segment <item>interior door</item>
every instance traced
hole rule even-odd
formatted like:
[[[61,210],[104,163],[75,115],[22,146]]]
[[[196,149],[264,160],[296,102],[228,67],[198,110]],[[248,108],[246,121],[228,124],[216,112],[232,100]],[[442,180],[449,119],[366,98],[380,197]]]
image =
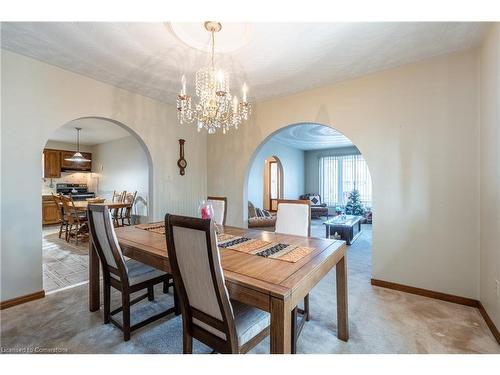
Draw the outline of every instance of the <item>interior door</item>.
[[[270,211],[277,211],[277,202],[280,196],[281,196],[280,175],[279,167],[277,161],[269,161],[269,194],[270,204],[269,202]]]

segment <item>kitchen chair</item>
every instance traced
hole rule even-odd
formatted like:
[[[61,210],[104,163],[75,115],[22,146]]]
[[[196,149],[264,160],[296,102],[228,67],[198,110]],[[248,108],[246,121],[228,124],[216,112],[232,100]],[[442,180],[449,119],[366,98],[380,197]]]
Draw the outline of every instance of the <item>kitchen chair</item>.
[[[214,219],[217,224],[223,226],[225,225],[227,210],[227,198],[225,197],[209,196],[208,195],[207,200],[212,205],[214,213]]]
[[[103,205],[88,205],[89,226],[93,243],[101,261],[103,273],[104,315],[104,324],[112,323],[123,331],[124,341],[128,341],[133,331],[172,313],[179,313],[174,289],[174,307],[166,310],[131,326],[130,321],[130,307],[140,301],[146,298],[150,301],[154,301],[154,285],[164,282],[164,293],[166,285],[173,286],[171,275],[131,259],[125,260],[116,236],[109,209]],[[122,293],[122,306],[110,312],[110,306],[111,286]],[[131,300],[131,294],[146,289],[147,293]],[[112,317],[122,311],[123,320],[122,325]]]
[[[192,342],[195,338],[220,353],[245,353],[255,346],[269,334],[270,315],[265,311],[234,301],[230,300],[226,287],[218,249],[214,221],[166,214],[165,221],[168,255],[183,318],[183,353],[192,353]]]
[[[277,205],[277,215],[275,232],[279,233],[309,237],[311,229],[311,209],[309,200],[278,200]],[[292,353],[296,353],[297,340],[306,321],[310,321],[309,294],[304,297],[304,308],[300,309],[296,306],[292,311],[292,338],[291,349]],[[297,317],[298,313],[302,315],[302,319],[297,323]]]
[[[65,238],[67,242],[68,232],[68,223],[65,217],[64,212],[63,203],[61,198],[60,195],[55,195],[57,194],[52,193],[52,197],[58,209],[58,214],[60,225],[59,234],[59,238],[61,238],[64,227],[65,237]]]
[[[133,192],[135,193],[125,193],[124,197],[123,202],[128,204],[127,207],[121,209],[119,213],[119,219],[121,219],[121,222],[122,226],[125,226],[125,220],[127,220],[127,225],[130,226],[131,224],[131,219],[132,209],[137,195],[137,191]]]
[[[75,244],[78,245],[79,238],[86,237],[87,235],[83,230],[84,226],[87,222],[87,216],[85,210],[77,209],[74,204],[73,198],[60,195],[60,198],[63,204],[64,216],[63,220],[67,223],[66,236],[65,238],[68,243],[73,235],[75,239]]]
[[[126,195],[126,191],[119,192],[115,191],[113,191],[112,200],[112,202],[117,203],[122,203],[124,200]],[[112,212],[112,216],[114,225],[116,227],[120,227],[119,222],[121,210],[121,208],[115,208],[110,212]]]

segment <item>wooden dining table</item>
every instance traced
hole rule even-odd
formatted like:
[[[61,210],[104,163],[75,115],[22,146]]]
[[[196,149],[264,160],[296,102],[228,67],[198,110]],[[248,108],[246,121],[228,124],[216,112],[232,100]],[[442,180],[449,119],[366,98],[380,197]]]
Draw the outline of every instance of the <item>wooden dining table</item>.
[[[345,241],[287,235],[263,231],[225,226],[222,231],[228,234],[282,243],[314,248],[312,252],[294,263],[277,259],[273,259],[224,248],[220,248],[221,263],[223,268],[226,286],[230,294],[230,298],[266,311],[270,313],[270,353],[290,353],[292,342],[291,328],[292,324],[292,311],[306,295],[310,293],[313,287],[327,275],[332,268],[336,267],[337,333],[339,339],[347,342],[349,335],[348,320],[347,271]],[[152,231],[145,230],[146,224],[116,228],[116,235],[123,252],[126,256],[166,272],[171,272],[167,251],[165,235]],[[99,261],[97,252],[89,240],[89,311],[96,311],[100,309]],[[332,282],[332,293],[335,293]],[[162,223],[153,223],[148,226]]]

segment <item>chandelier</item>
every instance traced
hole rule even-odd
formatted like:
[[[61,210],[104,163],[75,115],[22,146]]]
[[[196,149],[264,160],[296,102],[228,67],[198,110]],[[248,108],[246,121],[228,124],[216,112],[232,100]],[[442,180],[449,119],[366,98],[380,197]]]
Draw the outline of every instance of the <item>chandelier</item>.
[[[220,69],[216,69],[214,61],[215,41],[215,33],[220,31],[222,26],[219,22],[207,21],[204,25],[206,30],[211,33],[211,64],[201,69],[197,72],[195,77],[196,89],[195,93],[198,98],[198,103],[193,107],[191,96],[187,95],[186,90],[186,79],[184,74],[182,77],[182,88],[177,100],[177,108],[178,118],[181,124],[186,123],[196,123],[198,132],[204,127],[209,134],[214,134],[219,127],[224,134],[233,126],[236,130],[243,120],[247,120],[251,111],[251,105],[247,100],[247,94],[248,88],[244,82],[242,89],[242,100],[240,103],[237,96],[231,94],[229,74]]]

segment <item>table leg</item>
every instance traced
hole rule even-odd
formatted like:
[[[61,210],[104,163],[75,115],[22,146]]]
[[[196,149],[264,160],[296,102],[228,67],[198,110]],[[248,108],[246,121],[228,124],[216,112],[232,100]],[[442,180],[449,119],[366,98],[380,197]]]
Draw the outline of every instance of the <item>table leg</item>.
[[[336,264],[336,278],[337,300],[337,326],[338,338],[344,341],[348,341],[349,336],[348,317],[348,301],[347,278],[347,261],[345,256]]]
[[[100,281],[99,258],[91,238],[89,238],[89,309],[91,312],[100,310]]]
[[[291,312],[289,304],[282,299],[271,297],[271,354],[290,354],[291,348],[291,338],[292,340],[291,331]]]

